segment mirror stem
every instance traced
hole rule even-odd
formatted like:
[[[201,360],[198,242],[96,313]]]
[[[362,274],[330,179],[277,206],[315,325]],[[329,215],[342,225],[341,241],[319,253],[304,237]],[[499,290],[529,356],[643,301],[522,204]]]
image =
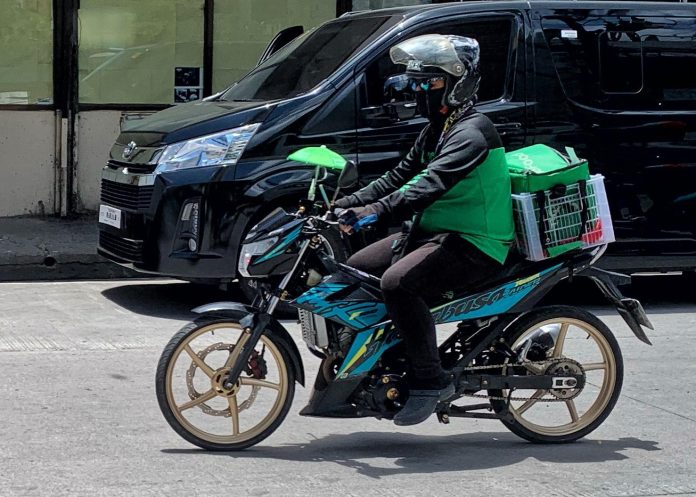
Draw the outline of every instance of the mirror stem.
[[[326,205],[329,210],[331,209],[331,202],[330,202],[327,194],[323,185],[324,184],[319,184],[319,189],[324,201]]]
[[[311,183],[310,186],[308,194],[308,198],[312,203],[315,199],[316,195],[316,187],[318,180],[319,173],[319,169],[318,165],[315,169],[315,173]]]

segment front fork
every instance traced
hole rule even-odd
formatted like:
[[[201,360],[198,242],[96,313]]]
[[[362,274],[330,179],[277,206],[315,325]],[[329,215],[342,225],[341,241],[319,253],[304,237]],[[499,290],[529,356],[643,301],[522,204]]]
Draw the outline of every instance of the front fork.
[[[235,386],[250,357],[260,338],[270,323],[276,308],[288,285],[294,276],[312,242],[309,238],[303,241],[298,257],[291,271],[287,273],[281,282],[275,294],[269,294],[268,298],[263,299],[259,308],[259,312],[249,314],[240,320],[240,324],[243,328],[243,333],[250,336],[244,341],[236,361],[231,365],[226,379],[223,384],[224,388],[231,389]]]

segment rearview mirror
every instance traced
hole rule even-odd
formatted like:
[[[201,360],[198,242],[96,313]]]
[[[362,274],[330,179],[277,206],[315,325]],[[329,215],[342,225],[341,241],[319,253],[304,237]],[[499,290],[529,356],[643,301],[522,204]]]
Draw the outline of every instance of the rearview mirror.
[[[359,176],[358,169],[354,161],[347,161],[340,174],[338,180],[338,184],[339,188],[343,189],[350,188],[356,185],[358,181]]]
[[[385,81],[383,88],[383,93],[387,101],[399,100],[402,98],[398,98],[405,92],[408,92],[409,77],[404,74],[398,74],[388,77]]]

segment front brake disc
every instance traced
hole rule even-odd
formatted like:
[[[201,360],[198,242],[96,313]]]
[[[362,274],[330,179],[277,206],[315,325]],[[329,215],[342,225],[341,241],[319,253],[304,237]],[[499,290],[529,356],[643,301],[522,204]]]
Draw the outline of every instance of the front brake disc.
[[[205,394],[198,391],[194,385],[194,377],[199,368],[193,360],[186,374],[186,380],[189,398],[195,400]],[[235,347],[233,344],[218,342],[207,347],[196,354],[203,362],[211,352],[218,351],[227,351],[231,354]],[[224,409],[215,409],[204,403],[197,405],[204,413],[213,416],[217,416],[230,417],[231,415],[229,406]],[[238,402],[238,413],[251,407],[256,399],[260,387],[256,386],[252,386],[250,395],[242,402]],[[265,361],[261,357],[261,359],[265,368]]]

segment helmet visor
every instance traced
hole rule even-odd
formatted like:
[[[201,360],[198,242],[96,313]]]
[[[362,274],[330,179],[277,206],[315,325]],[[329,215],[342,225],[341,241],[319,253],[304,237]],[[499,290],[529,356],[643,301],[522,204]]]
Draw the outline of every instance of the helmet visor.
[[[465,66],[458,56],[451,40],[446,36],[434,34],[430,34],[412,38],[398,44],[390,49],[391,60],[396,64],[402,64],[407,66],[407,73],[423,73],[428,72],[428,68],[440,69],[454,76],[462,76],[465,71]]]

